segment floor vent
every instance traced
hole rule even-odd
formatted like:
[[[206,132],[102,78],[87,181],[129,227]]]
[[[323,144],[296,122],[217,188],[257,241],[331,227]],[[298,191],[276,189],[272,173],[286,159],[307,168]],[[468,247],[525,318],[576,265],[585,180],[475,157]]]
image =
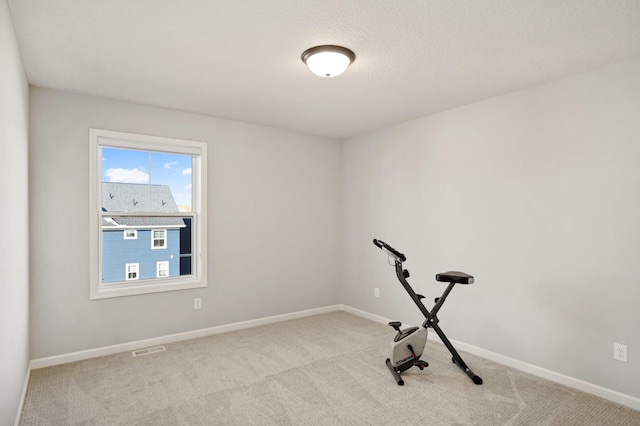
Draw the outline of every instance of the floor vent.
[[[151,347],[134,351],[132,353],[134,357],[146,355],[154,353],[163,352],[166,350],[164,346],[154,346],[156,347]]]

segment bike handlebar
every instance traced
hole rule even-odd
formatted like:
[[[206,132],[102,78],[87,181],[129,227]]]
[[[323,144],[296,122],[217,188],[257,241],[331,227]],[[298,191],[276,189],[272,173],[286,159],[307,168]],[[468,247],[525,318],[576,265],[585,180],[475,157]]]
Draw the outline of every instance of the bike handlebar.
[[[383,251],[387,253],[390,256],[394,257],[396,261],[402,262],[406,261],[406,259],[405,255],[401,253],[383,241],[377,239],[373,239],[373,243]]]

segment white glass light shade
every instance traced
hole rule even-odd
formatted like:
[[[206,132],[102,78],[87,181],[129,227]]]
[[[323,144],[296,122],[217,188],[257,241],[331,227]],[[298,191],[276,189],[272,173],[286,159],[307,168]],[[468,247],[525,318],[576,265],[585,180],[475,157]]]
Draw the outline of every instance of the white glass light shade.
[[[355,59],[355,55],[351,50],[338,46],[318,46],[309,49],[302,54],[302,59],[313,73],[321,77],[334,77],[343,73]]]

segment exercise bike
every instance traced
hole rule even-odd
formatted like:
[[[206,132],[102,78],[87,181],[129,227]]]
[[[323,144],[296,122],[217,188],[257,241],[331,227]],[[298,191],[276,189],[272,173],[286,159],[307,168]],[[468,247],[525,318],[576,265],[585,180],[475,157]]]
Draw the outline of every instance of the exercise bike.
[[[432,328],[436,333],[452,355],[452,360],[461,370],[467,374],[476,385],[481,385],[484,381],[472,371],[465,363],[439,326],[438,322],[437,313],[445,302],[446,298],[456,284],[470,284],[474,283],[474,277],[462,272],[451,271],[437,274],[435,280],[450,283],[442,295],[434,300],[435,305],[429,312],[422,302],[424,296],[416,294],[406,279],[410,276],[409,271],[403,268],[403,264],[406,260],[406,256],[381,240],[374,239],[373,243],[394,260],[397,277],[414,302],[426,318],[421,327],[409,327],[401,330],[401,322],[394,321],[387,324],[397,331],[391,346],[391,357],[386,359],[386,364],[398,385],[404,385],[404,381],[399,374],[414,366],[422,370],[429,365],[426,361],[421,360],[427,340],[428,328]]]

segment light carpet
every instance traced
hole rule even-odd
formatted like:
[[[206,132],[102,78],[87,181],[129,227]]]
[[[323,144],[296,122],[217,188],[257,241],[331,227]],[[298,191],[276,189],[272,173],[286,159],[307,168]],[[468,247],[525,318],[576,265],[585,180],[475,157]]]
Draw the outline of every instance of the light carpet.
[[[478,387],[451,362],[451,355],[441,343],[429,342],[423,357],[431,365],[423,371],[411,369],[403,374],[405,386],[397,386],[385,364],[394,331],[385,326],[344,312],[335,312],[165,345],[167,351],[134,358],[130,352],[76,362],[32,371],[20,425],[409,425],[640,425],[640,412],[466,353],[460,353],[466,362],[485,382]]]

